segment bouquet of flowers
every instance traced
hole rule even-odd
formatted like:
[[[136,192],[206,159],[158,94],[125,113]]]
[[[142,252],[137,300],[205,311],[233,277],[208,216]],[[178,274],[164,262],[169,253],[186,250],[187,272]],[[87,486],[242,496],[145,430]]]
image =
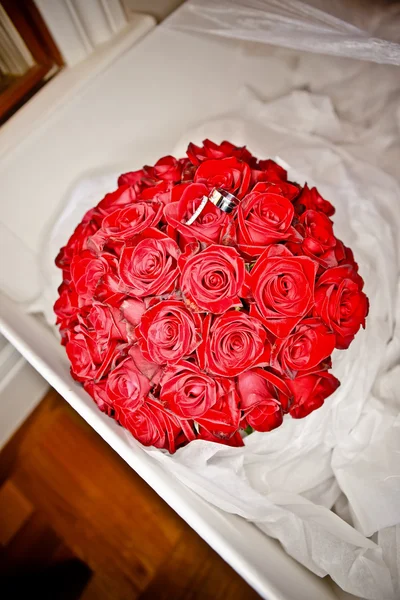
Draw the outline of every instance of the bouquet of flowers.
[[[153,166],[120,175],[117,190],[105,196],[96,207],[88,211],[55,261],[64,276],[54,308],[62,340],[71,363],[71,375],[82,384],[101,410],[115,419],[144,445],[167,449],[170,453],[197,438],[241,447],[244,433],[267,432],[281,425],[285,413],[298,420],[321,406],[340,384],[330,372],[333,348],[347,349],[368,314],[368,302],[353,254],[333,233],[333,206],[315,189],[289,181],[286,171],[273,160],[258,160],[248,150],[225,141],[219,145],[205,139],[201,147],[190,143],[186,158],[163,157]]]

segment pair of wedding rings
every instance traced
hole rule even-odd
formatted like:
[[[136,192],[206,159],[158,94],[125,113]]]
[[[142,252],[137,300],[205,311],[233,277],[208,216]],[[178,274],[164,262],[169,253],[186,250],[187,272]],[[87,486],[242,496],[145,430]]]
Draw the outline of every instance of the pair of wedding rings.
[[[229,193],[222,189],[215,188],[209,196],[203,196],[202,200],[200,204],[196,210],[190,218],[186,223],[186,225],[192,225],[197,219],[204,209],[207,203],[210,202],[222,211],[228,214],[232,213],[238,207],[239,201],[234,195]]]

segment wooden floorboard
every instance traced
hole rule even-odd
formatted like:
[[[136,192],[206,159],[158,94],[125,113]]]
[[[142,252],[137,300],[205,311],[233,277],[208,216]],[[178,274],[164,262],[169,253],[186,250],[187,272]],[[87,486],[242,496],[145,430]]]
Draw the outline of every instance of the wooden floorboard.
[[[80,600],[208,600],[255,600],[260,597],[92,430],[55,391],[51,391],[0,454],[0,559],[3,566],[0,570],[0,579],[18,573],[19,577],[36,571],[49,581],[49,573],[58,573],[53,579],[61,581],[58,569],[65,564],[66,583],[49,593],[52,599]],[[85,585],[72,585],[74,577],[83,577],[79,565],[85,566]],[[40,585],[40,577],[36,577],[32,585]],[[3,501],[8,509],[1,510]]]

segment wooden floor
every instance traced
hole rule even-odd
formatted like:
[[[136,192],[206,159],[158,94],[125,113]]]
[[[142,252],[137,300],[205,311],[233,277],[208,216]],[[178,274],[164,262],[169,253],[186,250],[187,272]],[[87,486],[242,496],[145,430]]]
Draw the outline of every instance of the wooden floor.
[[[165,599],[182,600],[252,600],[260,597],[133,471],[114,452],[55,392],[51,391],[0,454],[0,595],[3,600],[25,598],[27,593],[43,600],[161,600]]]

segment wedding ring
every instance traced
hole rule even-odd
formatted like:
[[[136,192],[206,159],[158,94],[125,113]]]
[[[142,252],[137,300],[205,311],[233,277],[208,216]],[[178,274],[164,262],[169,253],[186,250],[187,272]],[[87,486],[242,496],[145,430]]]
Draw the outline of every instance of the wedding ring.
[[[192,225],[196,220],[204,209],[209,199],[207,196],[203,196],[203,198],[200,204],[196,210],[190,218],[186,221],[186,225]]]
[[[215,188],[209,196],[203,196],[202,200],[200,204],[196,210],[190,218],[186,223],[186,225],[192,225],[203,211],[208,201],[209,201],[222,211],[228,214],[232,213],[237,207],[239,203],[239,201],[234,195],[229,193],[224,190]]]
[[[234,195],[221,189],[215,188],[209,197],[209,200],[222,211],[229,214],[233,212],[237,208],[239,201]]]

